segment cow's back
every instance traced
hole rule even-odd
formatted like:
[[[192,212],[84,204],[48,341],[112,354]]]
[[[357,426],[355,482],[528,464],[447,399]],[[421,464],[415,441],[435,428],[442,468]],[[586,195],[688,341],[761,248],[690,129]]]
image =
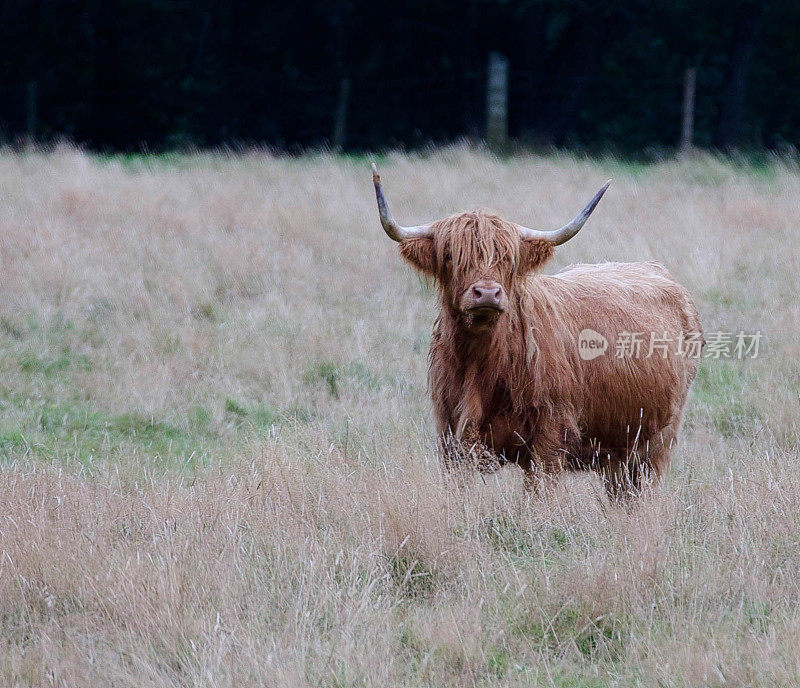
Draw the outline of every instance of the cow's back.
[[[680,416],[689,387],[695,375],[698,363],[697,352],[687,351],[687,336],[703,337],[697,311],[686,289],[676,282],[662,265],[652,262],[642,263],[613,263],[571,266],[553,276],[536,276],[536,285],[552,299],[561,327],[566,327],[579,355],[571,359],[580,369],[579,379],[582,387],[578,421],[585,438],[598,440],[605,446],[629,447],[637,439],[646,441]],[[582,331],[584,340],[597,332],[608,343],[605,352],[593,358],[586,350],[582,353],[577,349]]]

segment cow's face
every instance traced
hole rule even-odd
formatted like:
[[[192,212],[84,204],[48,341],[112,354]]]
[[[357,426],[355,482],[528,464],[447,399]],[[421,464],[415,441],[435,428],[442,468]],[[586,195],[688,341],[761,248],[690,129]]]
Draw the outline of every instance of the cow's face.
[[[479,211],[457,215],[430,224],[414,226],[400,226],[392,216],[382,190],[380,177],[373,162],[373,179],[381,224],[388,237],[400,243],[402,256],[413,265],[438,283],[443,307],[470,328],[481,330],[492,328],[516,302],[516,294],[524,277],[541,265],[551,256],[554,248],[574,237],[586,222],[610,184],[610,179],[595,195],[586,207],[570,222],[556,230],[542,231],[507,222],[496,216]]]
[[[407,239],[401,242],[401,253],[406,260],[437,282],[443,307],[469,328],[481,330],[489,328],[497,322],[509,308],[522,281],[526,275],[540,266],[552,255],[553,245],[544,239],[523,239],[517,226],[496,216],[477,211],[458,215],[431,224],[429,237]]]

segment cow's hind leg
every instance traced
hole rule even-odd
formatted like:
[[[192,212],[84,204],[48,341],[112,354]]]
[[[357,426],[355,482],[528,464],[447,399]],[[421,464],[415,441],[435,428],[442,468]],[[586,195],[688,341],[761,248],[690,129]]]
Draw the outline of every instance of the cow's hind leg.
[[[646,463],[646,459],[637,453],[624,450],[609,450],[598,454],[593,462],[593,469],[600,476],[608,496],[612,502],[621,503],[629,502],[639,495],[649,473],[649,468]]]
[[[550,462],[545,466],[529,457],[525,457],[519,460],[520,467],[524,470],[523,485],[526,493],[535,496],[550,493],[554,488],[559,476],[562,472],[561,468]]]
[[[669,466],[672,452],[677,441],[677,437],[681,422],[682,412],[678,411],[667,425],[653,434],[645,446],[648,464],[653,482],[659,480],[666,472]]]
[[[656,442],[632,451],[625,449],[602,451],[593,459],[593,469],[601,478],[609,498],[614,502],[629,502],[641,495],[646,488],[659,481],[669,462],[669,455],[672,445]]]
[[[613,502],[628,502],[642,493],[647,487],[659,481],[668,468],[672,451],[674,447],[681,419],[680,414],[675,414],[667,425],[659,430],[651,430],[647,439],[640,438],[633,448],[594,449],[590,463],[591,467],[602,479],[608,495]]]

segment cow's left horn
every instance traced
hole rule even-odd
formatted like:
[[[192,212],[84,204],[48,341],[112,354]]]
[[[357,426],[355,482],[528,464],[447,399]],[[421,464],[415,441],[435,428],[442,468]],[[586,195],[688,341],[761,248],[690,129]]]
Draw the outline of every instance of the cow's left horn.
[[[392,216],[382,191],[380,178],[375,163],[372,163],[373,181],[375,188],[381,223],[387,235],[395,241],[399,242],[407,239],[431,237],[430,224],[417,226],[405,227],[396,223]]]
[[[608,188],[612,180],[608,180],[587,205],[576,217],[567,224],[558,229],[550,231],[544,231],[531,229],[520,225],[519,227],[523,239],[533,239],[538,238],[545,239],[554,245],[559,245],[564,243],[576,235],[586,222]]]

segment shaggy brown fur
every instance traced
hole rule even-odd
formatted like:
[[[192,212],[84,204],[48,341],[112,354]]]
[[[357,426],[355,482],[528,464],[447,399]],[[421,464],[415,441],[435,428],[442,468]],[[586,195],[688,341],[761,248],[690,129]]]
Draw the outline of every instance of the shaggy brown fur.
[[[517,226],[480,210],[447,218],[432,225],[433,238],[406,240],[399,246],[404,259],[437,281],[441,310],[434,329],[430,351],[429,383],[446,467],[453,468],[472,456],[484,470],[509,461],[523,466],[529,487],[566,470],[593,470],[602,475],[610,495],[616,497],[637,492],[648,478],[656,479],[665,471],[675,442],[687,394],[697,368],[698,359],[676,354],[676,342],[682,334],[702,332],[698,314],[688,292],[658,263],[575,265],[550,277],[532,274],[552,256],[553,247],[544,240],[522,240]],[[462,294],[480,279],[502,284],[508,296],[508,309],[490,323],[480,323],[460,308]],[[586,328],[602,334],[610,344],[606,353],[592,360],[581,360],[577,336]],[[646,333],[640,356],[616,357],[615,344],[622,332]],[[666,357],[658,350],[648,357],[650,332],[673,339]]]

